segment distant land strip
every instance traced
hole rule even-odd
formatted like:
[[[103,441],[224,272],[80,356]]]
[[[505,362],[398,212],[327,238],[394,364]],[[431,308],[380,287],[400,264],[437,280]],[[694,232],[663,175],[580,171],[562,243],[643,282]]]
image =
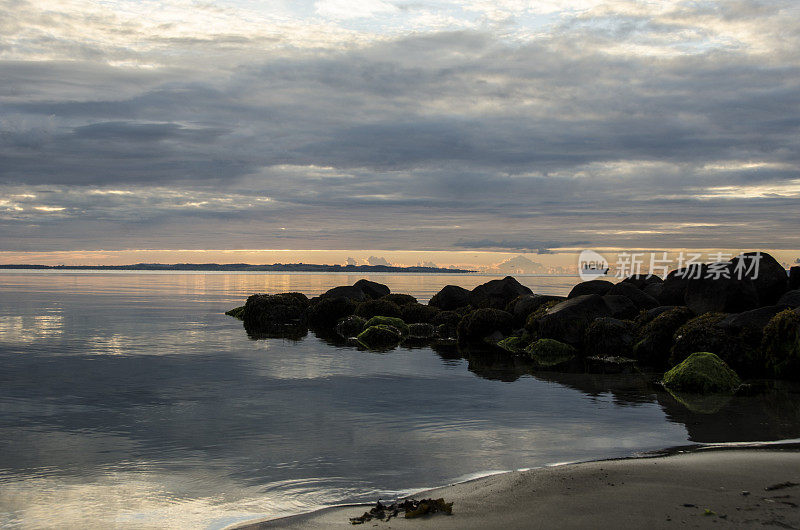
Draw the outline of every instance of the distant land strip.
[[[405,267],[381,265],[343,265],[309,264],[302,263],[288,264],[255,265],[242,263],[228,264],[218,264],[214,263],[198,264],[185,263],[175,264],[140,263],[129,265],[52,265],[18,264],[0,264],[0,270],[17,269],[42,270],[121,270],[144,271],[284,271],[307,272],[373,272],[400,273],[404,272],[417,273],[473,273],[477,271],[463,269],[422,266],[413,266]]]

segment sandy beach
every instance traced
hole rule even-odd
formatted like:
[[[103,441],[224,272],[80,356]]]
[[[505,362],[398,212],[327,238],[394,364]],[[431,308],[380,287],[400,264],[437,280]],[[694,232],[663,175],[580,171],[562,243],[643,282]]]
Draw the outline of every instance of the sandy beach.
[[[429,528],[444,529],[483,528],[600,528],[753,527],[800,528],[800,450],[793,448],[705,450],[660,457],[617,460],[564,465],[496,475],[420,493],[413,498],[442,497],[454,503],[452,516],[437,514],[418,519],[395,518],[387,522],[372,520],[362,526],[372,528]],[[251,530],[273,528],[351,528],[349,518],[363,514],[369,505],[330,508],[307,514],[268,521],[256,521],[237,528]]]

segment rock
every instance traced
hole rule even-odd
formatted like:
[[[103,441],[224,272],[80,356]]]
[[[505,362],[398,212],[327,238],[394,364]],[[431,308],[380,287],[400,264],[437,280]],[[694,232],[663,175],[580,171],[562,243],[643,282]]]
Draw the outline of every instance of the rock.
[[[684,303],[698,315],[709,312],[720,312],[737,313],[759,307],[759,296],[753,281],[747,278],[742,279],[718,277],[708,277],[711,270],[706,266],[702,266],[699,278],[692,277],[687,281],[684,297]]]
[[[536,341],[529,345],[525,350],[533,361],[540,367],[550,368],[568,363],[577,356],[577,350],[572,346],[553,339],[544,338]]]
[[[596,318],[587,328],[584,343],[584,351],[586,355],[604,357],[630,357],[634,340],[632,329],[633,325],[628,321],[624,321],[609,317]]]
[[[367,296],[373,299],[377,299],[390,294],[390,290],[388,286],[375,282],[364,279],[360,279],[352,286],[361,290]]]
[[[401,340],[401,333],[395,327],[388,325],[380,324],[367,327],[364,331],[359,334],[357,338],[360,343],[369,349],[380,350],[389,349],[398,345]]]
[[[240,306],[232,309],[225,312],[226,315],[234,317],[234,318],[243,319],[242,314],[244,310],[244,306]]]
[[[315,301],[317,302],[310,305],[307,312],[308,321],[310,325],[318,327],[333,327],[341,319],[354,313],[357,304],[352,300],[347,298],[320,298]]]
[[[637,334],[637,341],[633,349],[633,356],[643,364],[656,367],[666,366],[669,360],[674,335],[678,329],[694,316],[690,309],[680,306],[662,306],[667,308],[642,327]]]
[[[555,301],[558,302],[565,300],[564,297],[536,294],[520,295],[507,305],[505,309],[507,312],[511,313],[514,318],[514,327],[517,328],[524,326],[525,323],[530,315],[546,303]]]
[[[448,311],[457,309],[466,306],[470,305],[470,291],[461,287],[453,285],[447,285],[431,298],[428,304],[438,308],[443,311]]]
[[[407,294],[397,294],[393,293],[382,297],[383,300],[394,303],[400,306],[413,303],[417,303],[417,299],[411,295]]]
[[[660,283],[652,283],[647,285],[642,288],[642,292],[655,299],[661,304],[662,303],[660,299],[662,295],[664,289],[664,285],[663,281]]]
[[[620,282],[612,287],[605,295],[620,295],[625,296],[631,300],[639,310],[646,309],[650,309],[660,306],[659,302],[654,298],[635,287],[633,283]]]
[[[455,337],[457,332],[458,325],[463,316],[453,311],[439,311],[430,322],[437,328],[437,332],[441,338]]]
[[[240,315],[247,326],[263,330],[268,330],[285,325],[298,325],[306,323],[306,311],[310,301],[300,293],[283,293],[281,294],[254,294],[249,297]]]
[[[636,306],[627,296],[617,295],[605,295],[601,297],[607,306],[611,316],[621,319],[632,319],[636,317],[638,313],[638,310]]]
[[[656,284],[654,285],[659,285],[663,283],[663,279],[661,277],[654,275],[636,274],[638,275],[632,275],[624,279],[621,283],[627,283],[632,285],[641,290],[643,290],[646,286]]]
[[[783,305],[792,308],[800,307],[800,289],[796,289],[794,290],[788,291],[782,295],[780,299],[778,300],[777,305]]]
[[[738,279],[739,273],[745,275],[752,281],[759,300],[758,304],[762,306],[775,304],[779,299],[789,288],[789,283],[786,271],[770,254],[762,252],[749,252],[731,259],[732,272]],[[750,274],[746,272],[752,269],[754,272]]]
[[[400,306],[401,318],[407,323],[430,323],[439,312],[437,307],[415,303],[410,303]]]
[[[581,296],[593,294],[601,296],[607,294],[610,289],[615,285],[611,282],[606,280],[601,280],[591,280],[582,282],[574,286],[567,297],[569,299]]]
[[[542,304],[534,311],[530,314],[528,316],[524,326],[526,331],[530,334],[538,335],[539,331],[539,322],[547,313],[550,309],[567,300],[563,299],[559,300],[557,299],[548,301]]]
[[[512,336],[504,339],[497,343],[497,346],[511,353],[516,354],[523,353],[530,342],[530,337]]]
[[[538,331],[541,337],[554,339],[572,345],[580,345],[583,341],[587,327],[595,318],[612,315],[602,296],[592,294],[574,297],[559,303],[548,309],[544,315],[538,319]]]
[[[793,290],[800,289],[800,266],[792,266],[789,271],[788,285],[788,289]]]
[[[759,356],[768,372],[775,377],[796,380],[800,380],[800,311],[787,309],[774,316],[763,330],[763,337],[760,349]]]
[[[353,286],[339,286],[331,289],[320,295],[318,299],[344,298],[359,302],[369,299],[368,297],[360,288]]]
[[[718,324],[721,328],[730,330],[737,333],[745,330],[752,333],[756,333],[760,336],[757,342],[760,342],[760,338],[763,330],[772,319],[779,313],[787,309],[787,306],[781,305],[767,306],[740,313],[731,314],[726,317]]]
[[[670,362],[674,365],[681,362],[694,352],[701,351],[709,351],[718,355],[723,355],[728,351],[730,338],[718,324],[728,315],[720,313],[707,313],[689,320],[676,331],[671,352]]]
[[[373,300],[371,299],[360,303],[356,306],[355,313],[357,315],[368,319],[374,316],[383,316],[401,318],[401,312],[400,307],[396,304],[383,299]]]
[[[372,326],[385,325],[393,327],[399,331],[404,336],[408,335],[410,330],[407,324],[401,318],[382,316],[374,316],[367,321],[365,325],[365,329]]]
[[[667,277],[661,285],[661,290],[657,298],[660,304],[665,305],[685,305],[684,297],[688,280],[687,276],[690,271],[688,268],[674,270],[670,272]]]
[[[663,313],[682,306],[659,306],[654,308],[640,312],[636,319],[636,324],[639,326],[643,326],[647,324]]]
[[[631,373],[636,372],[636,361],[630,358],[618,356],[590,356],[585,359],[586,370],[590,373],[608,374]]]
[[[666,387],[673,390],[703,394],[712,393],[732,393],[740,386],[741,381],[737,374],[721,359],[715,354],[708,352],[695,352],[665,374],[663,382]]]
[[[470,292],[469,302],[473,307],[478,308],[488,307],[496,309],[504,310],[509,303],[521,295],[532,294],[532,291],[518,282],[515,278],[508,276],[502,279],[492,280],[476,287]]]
[[[350,315],[340,320],[336,326],[336,331],[338,335],[345,339],[358,336],[364,329],[366,322],[364,318],[354,315]]]
[[[512,318],[511,314],[501,310],[490,308],[483,308],[472,311],[462,318],[457,327],[457,337],[460,344],[478,344],[483,342],[485,338],[498,331],[504,335],[509,335],[512,329]]]
[[[434,337],[436,331],[433,325],[426,323],[412,323],[408,325],[409,330],[408,337],[414,339],[428,339]]]

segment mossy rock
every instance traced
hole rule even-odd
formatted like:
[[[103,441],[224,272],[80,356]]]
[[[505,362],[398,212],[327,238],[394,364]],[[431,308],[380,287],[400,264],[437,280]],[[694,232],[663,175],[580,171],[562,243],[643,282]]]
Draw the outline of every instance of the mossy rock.
[[[371,318],[366,322],[365,327],[366,328],[379,325],[386,325],[394,327],[396,329],[404,336],[409,335],[409,326],[401,319],[396,317],[384,316],[375,316]]]
[[[633,329],[634,325],[632,321],[621,320],[608,317],[596,318],[587,328],[584,341],[584,355],[606,357],[630,357],[633,344]]]
[[[309,324],[317,327],[330,328],[334,327],[339,320],[354,313],[357,304],[350,299],[343,297],[338,298],[321,298],[316,300],[308,309],[307,313]]]
[[[677,330],[687,322],[693,315],[690,309],[683,307],[674,307],[659,314],[645,324],[639,329],[633,349],[633,357],[645,364],[650,366],[665,367],[668,363],[674,336]]]
[[[505,336],[510,334],[512,330],[512,315],[504,311],[491,308],[482,308],[473,311],[464,316],[459,323],[457,329],[457,338],[460,344],[477,344],[484,343],[484,339],[495,336],[499,333]]]
[[[359,334],[357,338],[358,342],[369,349],[378,350],[390,349],[398,345],[402,338],[400,331],[392,325],[379,324],[367,327],[364,331]]]
[[[713,353],[707,352],[695,352],[665,374],[663,380],[664,386],[671,390],[701,394],[718,393],[731,394],[740,386],[741,381],[738,375],[719,357]]]
[[[551,367],[571,361],[577,354],[577,350],[572,346],[553,339],[544,338],[536,341],[529,345],[525,350],[528,354],[539,366],[546,367]]]
[[[342,319],[337,323],[336,330],[338,335],[345,339],[358,336],[365,328],[366,320],[363,318],[356,315],[351,315]]]
[[[383,316],[400,318],[401,314],[400,307],[396,304],[383,298],[381,299],[373,300],[369,300],[359,303],[356,307],[354,313],[358,316],[369,319],[375,316]]]
[[[439,309],[433,306],[425,305],[414,302],[400,306],[401,317],[407,324],[416,323],[431,323],[439,312]]]
[[[531,333],[535,333],[538,332],[538,320],[547,314],[548,310],[565,300],[563,299],[557,298],[555,299],[547,300],[537,307],[538,308],[528,315],[524,326],[527,331]]]
[[[760,356],[767,371],[776,377],[796,380],[800,379],[800,315],[797,310],[787,309],[774,316],[764,328],[760,351]]]
[[[426,323],[412,323],[408,325],[409,330],[408,337],[412,339],[428,339],[433,338],[436,333],[436,328],[432,324]]]
[[[717,326],[727,315],[723,313],[706,313],[689,320],[677,329],[674,335],[670,359],[672,365],[680,363],[693,353],[707,351],[721,356],[726,349],[728,338],[725,332]]]
[[[393,293],[384,296],[380,299],[382,300],[393,303],[400,306],[413,303],[417,303],[417,299],[413,296],[408,294]]]
[[[246,306],[240,306],[225,312],[226,315],[242,320],[243,318],[243,314],[245,307]]]
[[[504,339],[497,343],[498,347],[511,353],[516,354],[524,353],[526,347],[530,344],[531,338],[528,336],[512,336]]]

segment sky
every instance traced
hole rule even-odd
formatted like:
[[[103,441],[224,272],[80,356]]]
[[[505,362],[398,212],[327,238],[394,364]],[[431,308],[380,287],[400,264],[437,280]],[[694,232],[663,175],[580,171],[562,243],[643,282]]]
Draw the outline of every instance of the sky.
[[[407,0],[227,1],[0,0],[0,263],[116,263],[147,261],[343,262],[348,256],[362,262],[371,256],[395,263],[471,264],[527,254],[537,261],[582,249],[773,249],[789,262],[800,256],[800,153],[800,4],[794,0],[755,1],[505,0]]]

